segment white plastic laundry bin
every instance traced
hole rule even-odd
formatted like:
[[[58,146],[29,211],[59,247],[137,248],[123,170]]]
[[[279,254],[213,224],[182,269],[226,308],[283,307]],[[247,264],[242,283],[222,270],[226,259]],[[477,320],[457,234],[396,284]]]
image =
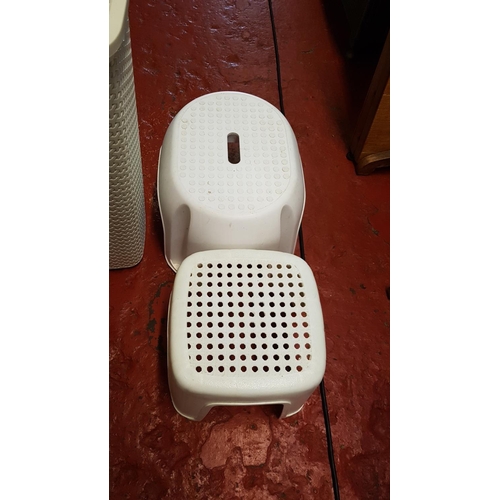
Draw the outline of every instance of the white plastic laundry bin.
[[[216,92],[195,99],[181,109],[169,126],[160,151],[157,188],[164,233],[164,252],[167,262],[175,272],[187,256],[200,251],[230,248],[272,250],[293,253],[305,203],[305,192],[302,165],[296,139],[291,126],[281,112],[263,99],[241,92]]]
[[[145,236],[145,213],[142,168],[136,105],[134,80],[127,11],[128,7],[128,0],[110,0],[109,7],[109,156],[109,265],[110,269],[131,267],[139,263],[143,256]]]

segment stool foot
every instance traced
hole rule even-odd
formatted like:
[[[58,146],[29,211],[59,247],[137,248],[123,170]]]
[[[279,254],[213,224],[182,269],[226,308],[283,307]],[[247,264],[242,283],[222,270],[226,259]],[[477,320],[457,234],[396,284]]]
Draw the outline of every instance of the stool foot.
[[[280,418],[287,418],[297,413],[301,410],[304,405],[305,402],[301,400],[300,402],[294,402],[288,403],[283,405],[283,409]]]
[[[201,403],[195,400],[191,400],[188,404],[184,403],[180,405],[176,404],[172,398],[172,400],[174,407],[179,414],[190,420],[195,421],[199,421],[203,420],[210,410],[212,406]]]

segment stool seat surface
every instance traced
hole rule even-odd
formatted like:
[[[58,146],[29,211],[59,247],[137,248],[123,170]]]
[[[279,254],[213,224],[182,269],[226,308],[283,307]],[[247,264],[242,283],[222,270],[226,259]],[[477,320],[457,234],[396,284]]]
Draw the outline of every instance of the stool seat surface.
[[[179,147],[174,167],[187,196],[195,203],[202,203],[205,207],[237,216],[260,210],[275,202],[289,187],[294,160],[290,159],[290,149],[285,131],[289,125],[285,118],[275,107],[258,97],[237,92],[219,92],[200,97],[184,107],[177,118]],[[228,162],[228,135],[238,133],[241,150],[240,161],[236,164]]]

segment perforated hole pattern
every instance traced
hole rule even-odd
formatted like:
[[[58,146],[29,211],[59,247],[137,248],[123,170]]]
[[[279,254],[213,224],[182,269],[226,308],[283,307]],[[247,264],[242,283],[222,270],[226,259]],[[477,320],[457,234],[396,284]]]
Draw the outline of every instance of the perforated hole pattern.
[[[129,30],[127,25],[124,42],[109,61],[109,265],[111,269],[133,266],[139,262],[143,254],[145,235],[145,215],[142,168],[137,119],[134,80]]]
[[[192,198],[215,210],[229,211],[235,213],[259,210],[273,203],[288,187],[290,180],[290,169],[294,166],[289,158],[285,127],[288,126],[281,115],[268,103],[252,96],[226,93],[208,95],[186,106],[180,117],[180,152],[178,160],[178,173],[185,188]],[[231,164],[228,159],[227,136],[233,132],[239,135],[241,159],[238,164]]]
[[[222,376],[247,376],[253,373],[262,375],[266,373],[283,375],[296,373],[307,369],[312,361],[312,353],[310,321],[304,284],[298,269],[290,263],[246,262],[228,262],[198,263],[191,273],[186,302],[186,339],[191,367],[197,372]]]

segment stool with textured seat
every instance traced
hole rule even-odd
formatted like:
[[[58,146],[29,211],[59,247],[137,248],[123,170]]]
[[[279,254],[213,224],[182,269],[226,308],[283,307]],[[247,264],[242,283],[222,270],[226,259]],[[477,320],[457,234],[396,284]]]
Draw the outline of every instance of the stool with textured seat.
[[[164,255],[169,264],[175,272],[184,258],[198,251],[229,248],[264,249],[293,253],[305,203],[305,194],[302,165],[295,136],[287,120],[279,110],[260,98],[240,92],[217,92],[200,97],[187,104],[176,116],[169,126],[160,151],[157,190],[164,235]]]

